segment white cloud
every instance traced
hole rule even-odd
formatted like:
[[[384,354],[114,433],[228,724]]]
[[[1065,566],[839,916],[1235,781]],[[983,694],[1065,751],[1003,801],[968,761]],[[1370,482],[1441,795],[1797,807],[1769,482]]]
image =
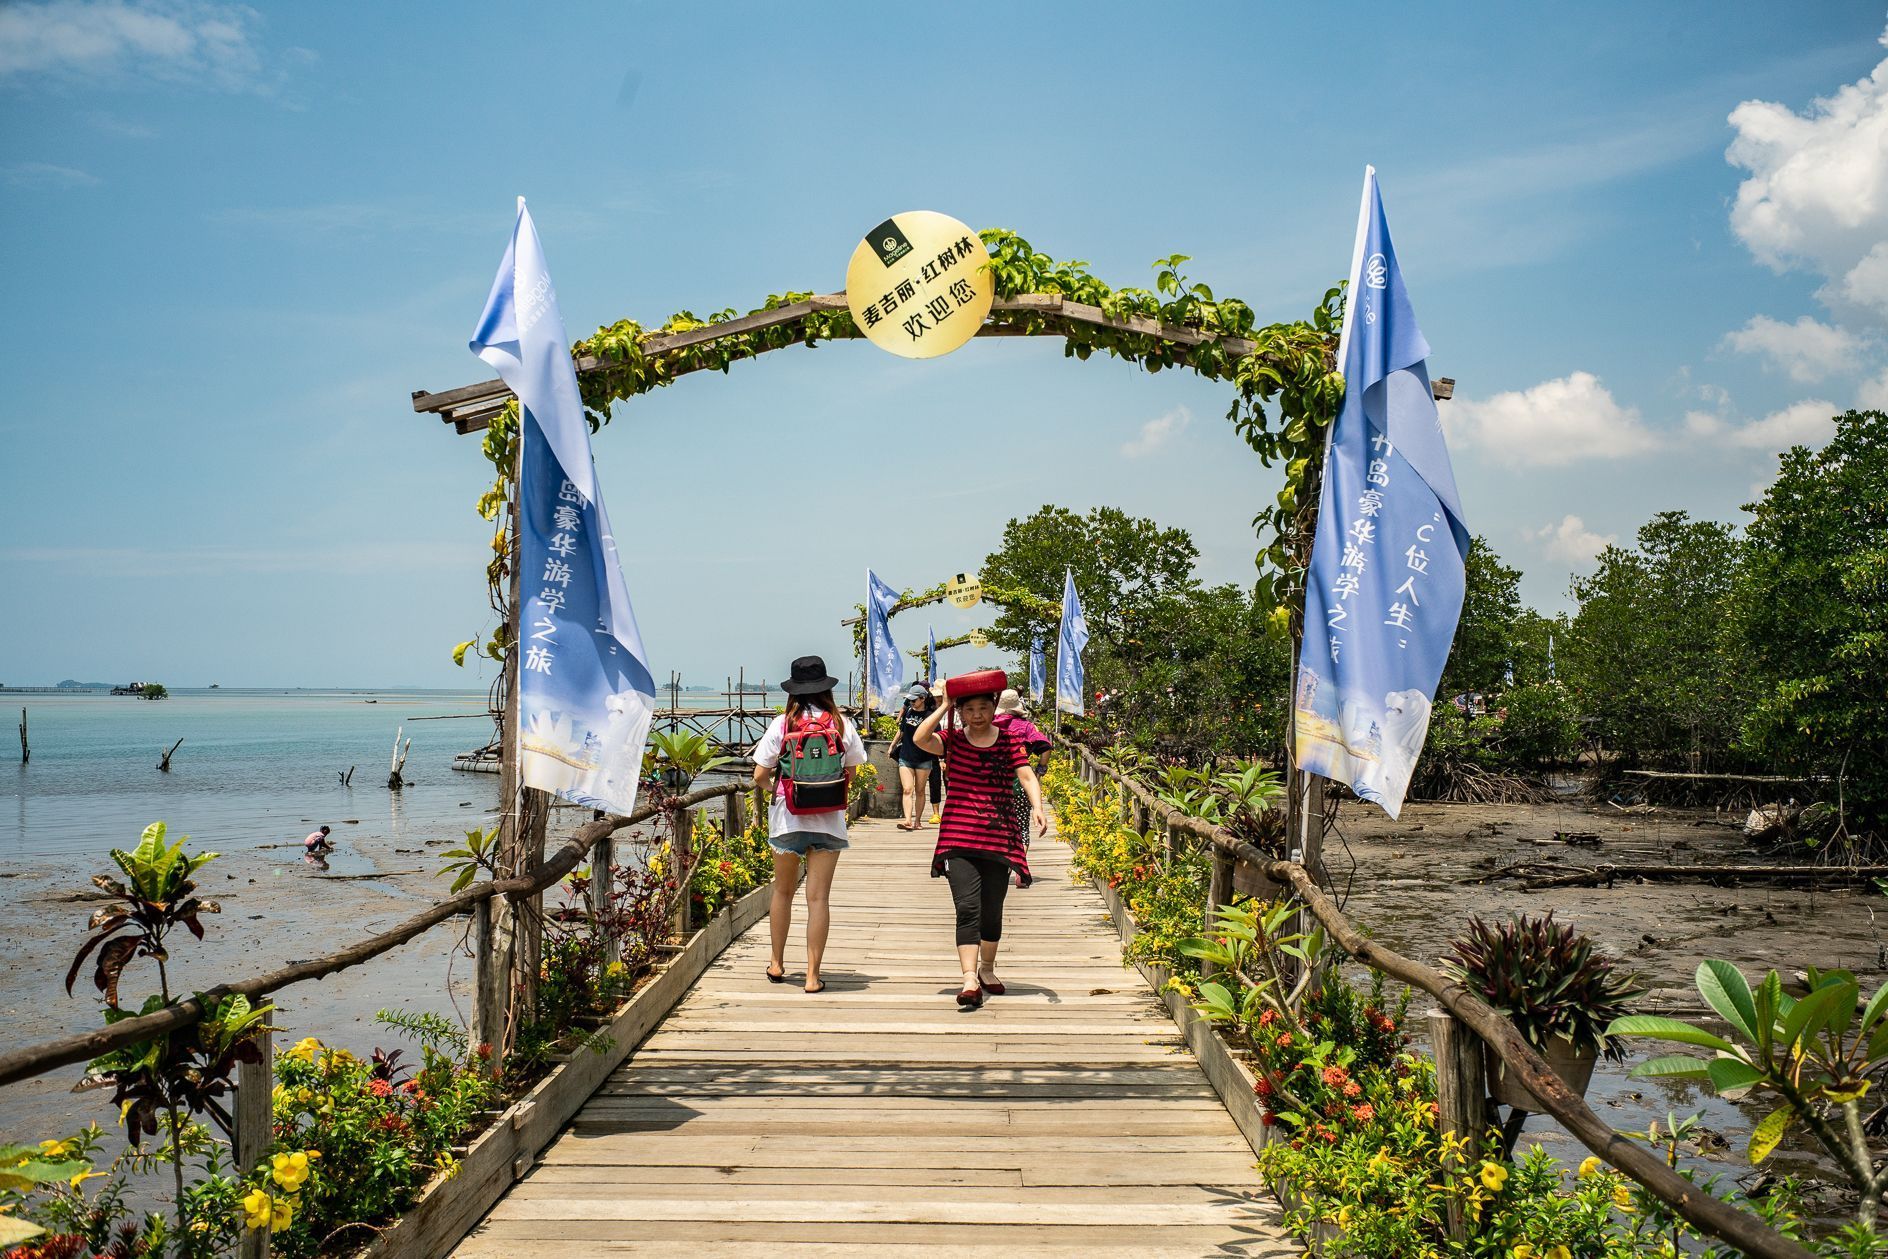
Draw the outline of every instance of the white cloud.
[[[1737,134],[1726,154],[1727,160],[1751,173],[1739,187],[1731,214],[1732,228],[1759,260],[1779,271],[1796,266],[1808,267],[1828,279],[1823,298],[1870,308],[1879,316],[1888,316],[1888,256],[1881,244],[1888,236],[1888,60],[1883,61],[1867,77],[1816,100],[1803,115],[1780,103],[1750,100],[1738,105],[1728,117]]]
[[[1864,382],[1858,392],[1856,407],[1862,410],[1876,410],[1888,412],[1888,368],[1884,368],[1882,372],[1873,378]]]
[[[1137,436],[1119,447],[1122,454],[1129,457],[1141,457],[1151,454],[1165,445],[1189,426],[1193,418],[1188,407],[1180,406],[1149,420],[1142,425]]]
[[[1442,408],[1452,443],[1485,451],[1497,461],[1513,466],[1556,466],[1587,459],[1612,459],[1656,449],[1659,440],[1644,424],[1636,408],[1622,407],[1593,373],[1578,370],[1566,377],[1545,381],[1526,390],[1500,393],[1486,400],[1459,397]]]
[[[1556,524],[1551,524],[1530,533],[1530,537],[1543,543],[1542,549],[1546,557],[1579,566],[1591,563],[1604,547],[1616,541],[1617,535],[1611,534],[1602,535],[1588,528],[1580,516],[1569,514]]]
[[[1865,340],[1846,329],[1821,322],[1808,315],[1801,316],[1792,325],[1758,314],[1743,327],[1726,334],[1724,344],[1737,353],[1762,355],[1772,366],[1784,370],[1796,381],[1811,382],[1855,370]]]
[[[1835,431],[1832,418],[1842,409],[1820,398],[1807,398],[1742,425],[1697,410],[1684,417],[1684,426],[1702,438],[1713,438],[1725,445],[1736,445],[1757,451],[1781,451],[1792,445],[1823,445]]]
[[[10,186],[25,189],[65,189],[94,186],[101,182],[98,177],[80,169],[47,163],[28,162],[11,164],[0,168],[0,179]]]
[[[258,15],[249,7],[196,0],[44,0],[46,2],[0,5],[0,79],[45,75],[84,78],[139,77],[235,90],[258,85],[262,60],[249,32]]]

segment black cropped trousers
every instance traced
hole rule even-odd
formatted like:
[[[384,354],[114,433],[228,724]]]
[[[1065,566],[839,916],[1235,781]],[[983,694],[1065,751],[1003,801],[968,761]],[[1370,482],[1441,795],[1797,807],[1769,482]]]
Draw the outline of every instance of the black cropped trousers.
[[[947,858],[945,874],[956,907],[956,943],[960,946],[999,941],[1001,937],[1003,906],[1011,874],[1009,863],[999,857],[974,857],[954,853]]]

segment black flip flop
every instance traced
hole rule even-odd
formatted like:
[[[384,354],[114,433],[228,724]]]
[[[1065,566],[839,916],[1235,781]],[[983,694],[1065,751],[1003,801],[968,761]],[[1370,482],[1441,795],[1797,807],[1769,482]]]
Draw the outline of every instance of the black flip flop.
[[[817,988],[809,989],[803,989],[807,995],[816,995],[825,991],[827,987],[826,981],[821,981]]]
[[[767,978],[771,983],[780,984],[787,982],[787,977],[784,972],[778,975],[774,974],[770,969],[764,969]]]

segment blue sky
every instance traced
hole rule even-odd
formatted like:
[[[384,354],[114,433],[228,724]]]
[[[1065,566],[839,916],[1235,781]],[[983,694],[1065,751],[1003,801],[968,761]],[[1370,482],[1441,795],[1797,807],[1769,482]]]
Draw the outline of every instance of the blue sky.
[[[470,508],[489,477],[475,442],[410,411],[407,394],[487,377],[464,345],[503,249],[516,194],[530,198],[573,336],[615,319],[751,306],[784,288],[837,290],[858,235],[893,212],[924,207],[1021,234],[1116,284],[1149,284],[1151,259],[1182,251],[1194,277],[1276,319],[1300,316],[1346,269],[1363,164],[1375,162],[1435,372],[1461,382],[1445,412],[1469,524],[1526,573],[1524,595],[1551,611],[1600,545],[1672,506],[1733,522],[1789,442],[1824,440],[1830,412],[1888,398],[1888,62],[1882,5],[1337,6],[1072,4],[911,6],[82,3],[0,3],[0,225],[5,229],[7,404],[0,414],[0,682],[157,676],[179,685],[450,685],[474,681],[447,653],[488,621],[481,573],[487,529]],[[1193,531],[1208,580],[1250,579],[1253,512],[1277,487],[1223,422],[1229,391],[1186,377],[1062,359],[1058,343],[1001,339],[914,364],[859,343],[779,352],[724,377],[696,376],[622,409],[596,447],[654,669],[714,683],[738,665],[775,679],[804,650],[838,659],[868,563],[896,585],[921,586],[978,563],[1013,515],[1108,503]],[[785,565],[779,539],[811,521],[843,523],[828,563]],[[934,618],[940,637],[980,619],[947,609]],[[926,625],[914,612],[896,626],[916,646]]]

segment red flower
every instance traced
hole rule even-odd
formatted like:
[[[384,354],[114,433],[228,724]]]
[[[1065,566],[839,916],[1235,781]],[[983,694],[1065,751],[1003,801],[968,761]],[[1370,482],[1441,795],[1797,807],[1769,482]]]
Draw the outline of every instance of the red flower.
[[[1267,1007],[1261,1014],[1258,1021],[1260,1027],[1269,1027],[1276,1022],[1278,1017],[1276,1010]]]
[[[394,1090],[391,1084],[383,1079],[374,1079],[369,1083],[368,1090],[371,1095],[377,1098],[386,1098],[392,1095]]]
[[[1368,1103],[1362,1103],[1352,1107],[1352,1117],[1360,1123],[1370,1122],[1374,1117],[1374,1107]]]
[[[1342,1066],[1332,1065],[1323,1069],[1322,1078],[1325,1084],[1334,1088],[1343,1086],[1348,1080],[1347,1072]]]
[[[492,1046],[487,1042],[480,1042],[475,1049],[475,1056],[481,1059],[489,1059],[492,1055]]]
[[[1262,1111],[1261,1120],[1262,1125],[1269,1128],[1276,1125],[1277,1119],[1275,1113],[1269,1110]]]
[[[1277,1046],[1282,1048],[1289,1047],[1293,1042],[1293,1038],[1291,1033],[1287,1032],[1281,1034],[1276,1041]]]
[[[1252,1091],[1262,1097],[1270,1097],[1273,1093],[1272,1082],[1264,1076],[1260,1076],[1252,1085]]]
[[[1353,1080],[1345,1083],[1342,1088],[1343,1095],[1348,1098],[1355,1098],[1361,1095],[1363,1090],[1359,1084]]]

